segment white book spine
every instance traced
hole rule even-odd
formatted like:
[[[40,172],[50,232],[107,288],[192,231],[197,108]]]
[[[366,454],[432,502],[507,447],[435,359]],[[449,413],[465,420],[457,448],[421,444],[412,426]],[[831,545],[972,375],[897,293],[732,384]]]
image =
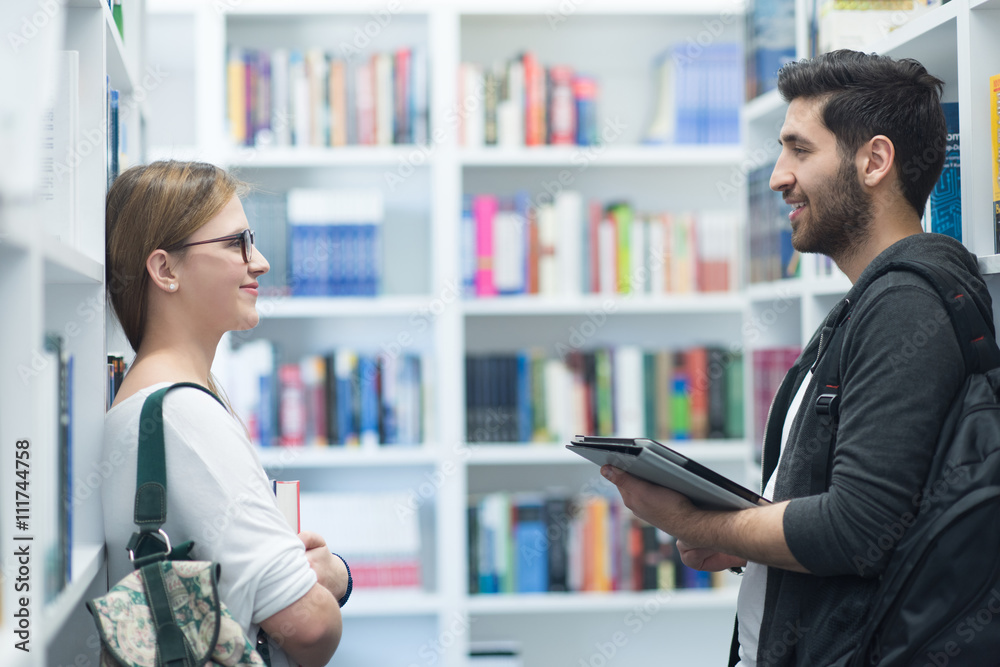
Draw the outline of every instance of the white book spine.
[[[614,349],[614,372],[613,376],[615,421],[619,435],[623,437],[640,437],[644,435],[645,416],[644,411],[643,380],[643,354],[639,346],[623,345]]]
[[[392,55],[388,53],[380,53],[374,57],[375,77],[376,141],[376,145],[385,146],[393,144],[394,136],[394,101]]]
[[[584,215],[583,201],[580,192],[571,190],[563,190],[555,197],[555,207],[558,220],[558,239],[561,292],[568,295],[579,295],[582,291],[582,235]]]
[[[274,49],[271,53],[271,128],[276,146],[291,146],[292,122],[290,108],[289,77],[289,52],[285,49]]]
[[[543,203],[537,207],[537,218],[539,246],[538,269],[539,293],[549,295],[557,294],[560,290],[559,259],[561,252],[559,244],[559,222],[555,206],[549,203]]]

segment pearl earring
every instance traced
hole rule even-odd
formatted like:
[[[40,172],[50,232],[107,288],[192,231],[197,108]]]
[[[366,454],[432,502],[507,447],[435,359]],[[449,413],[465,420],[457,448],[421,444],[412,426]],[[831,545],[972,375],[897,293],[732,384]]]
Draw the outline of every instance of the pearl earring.
[[[172,283],[168,285],[170,290],[175,290],[177,286],[173,283]]]

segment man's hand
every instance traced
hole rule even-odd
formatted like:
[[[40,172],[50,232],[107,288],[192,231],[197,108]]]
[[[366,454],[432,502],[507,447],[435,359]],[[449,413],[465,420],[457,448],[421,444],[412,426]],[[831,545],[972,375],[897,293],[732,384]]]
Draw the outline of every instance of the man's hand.
[[[687,564],[700,563],[700,569],[718,570],[745,564],[745,560],[799,572],[807,572],[790,551],[784,535],[783,516],[787,501],[747,509],[722,511],[700,509],[681,493],[645,481],[610,465],[603,465],[601,474],[616,485],[625,504],[635,515],[685,543],[685,549],[701,551],[688,554],[690,561],[681,558]]]
[[[340,600],[347,592],[348,575],[347,570],[342,560],[332,554],[323,537],[312,531],[302,531],[298,536],[305,546],[307,560],[316,573],[319,584],[331,592],[335,600]]]
[[[679,537],[684,534],[684,527],[688,525],[698,510],[687,497],[675,491],[648,482],[609,465],[605,465],[601,467],[602,475],[617,486],[625,505],[638,517],[672,535]]]
[[[682,562],[693,569],[713,572],[720,571],[736,567],[745,567],[747,563],[746,559],[741,558],[709,549],[693,547],[679,539],[676,543]]]

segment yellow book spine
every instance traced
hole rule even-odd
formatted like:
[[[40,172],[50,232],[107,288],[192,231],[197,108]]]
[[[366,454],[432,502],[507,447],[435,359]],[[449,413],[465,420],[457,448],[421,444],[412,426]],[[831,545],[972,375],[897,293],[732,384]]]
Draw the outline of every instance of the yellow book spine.
[[[243,145],[247,138],[246,115],[246,102],[245,67],[242,58],[242,53],[237,50],[231,50],[227,64],[227,97],[228,115],[230,126],[230,135],[234,144]]]

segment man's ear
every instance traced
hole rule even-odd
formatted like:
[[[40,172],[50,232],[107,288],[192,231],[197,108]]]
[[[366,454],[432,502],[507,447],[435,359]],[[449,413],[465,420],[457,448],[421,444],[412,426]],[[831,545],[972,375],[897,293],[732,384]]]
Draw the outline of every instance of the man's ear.
[[[146,269],[150,276],[153,285],[166,292],[176,291],[176,287],[178,282],[178,277],[171,265],[172,263],[170,255],[164,249],[156,249],[149,256],[146,261]],[[170,288],[170,284],[175,286],[173,290]]]
[[[895,153],[894,145],[890,139],[883,135],[876,135],[859,149],[860,166],[863,183],[869,187],[874,187],[885,181],[889,176],[893,168]]]

